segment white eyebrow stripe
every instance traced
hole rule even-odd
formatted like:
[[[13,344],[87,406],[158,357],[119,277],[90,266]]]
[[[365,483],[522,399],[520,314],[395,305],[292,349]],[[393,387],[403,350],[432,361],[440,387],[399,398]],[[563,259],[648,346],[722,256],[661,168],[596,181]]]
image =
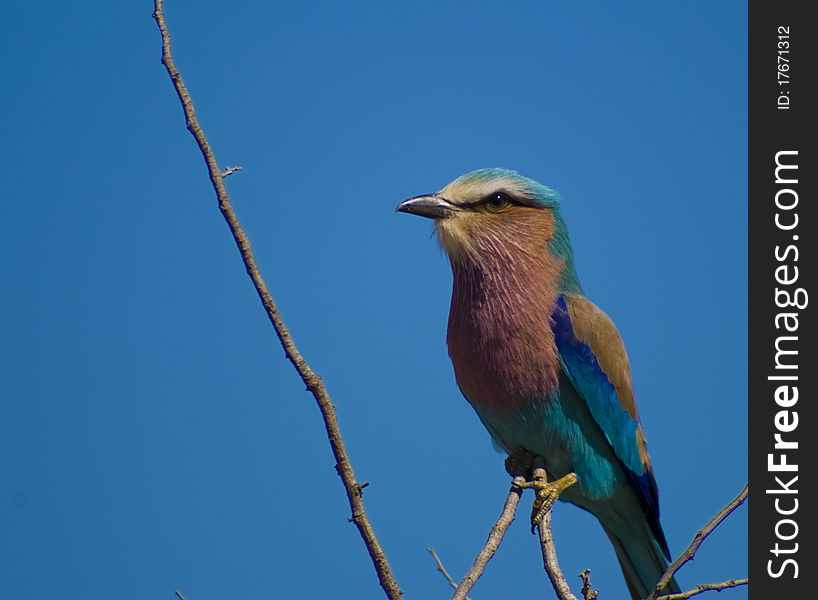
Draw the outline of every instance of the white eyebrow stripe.
[[[517,181],[509,178],[498,178],[489,180],[471,180],[464,181],[456,180],[441,190],[439,194],[455,204],[466,204],[476,202],[492,193],[499,192],[504,192],[518,199],[525,200],[532,200],[530,192]]]

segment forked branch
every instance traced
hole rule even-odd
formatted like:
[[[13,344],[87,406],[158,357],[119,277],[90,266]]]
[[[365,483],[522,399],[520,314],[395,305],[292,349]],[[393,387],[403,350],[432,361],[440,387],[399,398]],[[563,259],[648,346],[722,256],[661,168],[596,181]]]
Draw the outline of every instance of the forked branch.
[[[679,600],[683,598],[687,598],[704,591],[725,589],[729,587],[746,584],[748,580],[732,580],[723,584],[705,584],[699,588],[710,586],[695,592],[691,590],[687,596],[680,594],[660,596],[661,592],[679,569],[689,561],[693,560],[698,549],[703,542],[724,519],[745,502],[748,497],[748,488],[746,484],[736,498],[729,503],[720,511],[701,529],[697,532],[688,548],[669,566],[655,588],[645,600],[657,600],[657,598]],[[725,585],[731,582],[735,585]]]

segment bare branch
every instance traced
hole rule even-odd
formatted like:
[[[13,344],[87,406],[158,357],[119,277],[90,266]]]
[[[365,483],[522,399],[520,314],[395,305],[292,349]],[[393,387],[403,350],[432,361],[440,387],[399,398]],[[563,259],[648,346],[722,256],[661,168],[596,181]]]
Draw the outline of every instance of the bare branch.
[[[584,600],[597,600],[599,593],[597,590],[592,589],[590,575],[590,569],[585,569],[579,575],[582,580],[582,585],[581,592]]]
[[[692,589],[685,592],[674,594],[660,596],[657,600],[684,600],[707,591],[719,591],[748,584],[749,581],[746,577],[745,579],[731,580],[719,583],[703,584],[699,585]]]
[[[559,600],[577,600],[576,596],[572,593],[566,579],[559,566],[557,558],[556,550],[550,525],[551,521],[551,514],[550,510],[537,526],[543,559],[543,564],[549,579]]]
[[[550,525],[551,521],[551,511],[549,511],[539,523],[537,527],[543,559],[544,568],[559,600],[577,600],[576,596],[571,592],[570,587],[558,563],[556,550]],[[544,460],[540,457],[534,457],[532,476],[534,480],[544,480],[547,476],[544,467]]]
[[[471,589],[482,574],[488,562],[497,551],[509,526],[514,519],[517,507],[522,491],[521,487],[525,482],[525,478],[520,476],[514,478],[500,516],[491,529],[485,545],[475,559],[470,569],[457,587],[451,600],[464,600]]]
[[[223,179],[237,172],[242,170],[244,168],[241,166],[228,166],[221,174],[221,175]]]
[[[362,496],[362,485],[357,482],[340,430],[333,404],[320,376],[312,370],[297,348],[262,277],[254,258],[250,242],[235,213],[224,183],[224,177],[206,137],[198,122],[193,102],[171,55],[170,39],[163,11],[163,0],[155,0],[155,9],[153,15],[162,36],[162,60],[182,105],[188,129],[195,139],[207,166],[210,179],[218,200],[218,206],[232,234],[246,269],[286,355],[313,396],[321,412],[330,445],[337,464],[336,469],[343,483],[352,514],[352,521],[356,526],[365,544],[378,576],[382,588],[390,600],[399,600],[402,595],[388,562],[365,511]]]
[[[748,487],[746,484],[739,495],[714,516],[704,527],[697,532],[688,548],[670,565],[658,583],[656,587],[645,600],[656,600],[661,592],[666,586],[675,573],[687,562],[694,559],[696,552],[703,542],[721,522],[737,508],[747,500],[748,496]],[[669,596],[662,596],[662,598],[669,598]]]
[[[432,556],[436,563],[437,569],[444,577],[453,589],[457,590],[457,584],[453,578],[450,575],[443,564],[442,561],[437,554],[434,548],[429,547],[427,550]],[[469,600],[467,596],[465,600]]]

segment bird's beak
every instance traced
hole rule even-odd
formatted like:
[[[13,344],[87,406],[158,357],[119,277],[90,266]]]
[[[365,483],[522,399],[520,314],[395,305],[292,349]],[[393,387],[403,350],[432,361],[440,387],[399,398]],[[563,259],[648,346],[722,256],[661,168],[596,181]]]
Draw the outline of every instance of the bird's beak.
[[[403,212],[434,219],[441,219],[452,215],[458,210],[456,206],[440,196],[431,194],[413,197],[399,204],[396,208],[396,212]]]

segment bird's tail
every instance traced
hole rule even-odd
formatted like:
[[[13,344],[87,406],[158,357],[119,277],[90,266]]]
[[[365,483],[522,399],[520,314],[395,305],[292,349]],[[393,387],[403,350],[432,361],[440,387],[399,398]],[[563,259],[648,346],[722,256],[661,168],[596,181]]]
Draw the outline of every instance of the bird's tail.
[[[643,535],[637,535],[619,536],[603,524],[603,528],[612,543],[630,593],[633,600],[642,600],[654,589],[667,568],[668,562],[658,544],[646,525],[643,530]],[[673,577],[662,592],[663,594],[680,593],[681,589]]]

